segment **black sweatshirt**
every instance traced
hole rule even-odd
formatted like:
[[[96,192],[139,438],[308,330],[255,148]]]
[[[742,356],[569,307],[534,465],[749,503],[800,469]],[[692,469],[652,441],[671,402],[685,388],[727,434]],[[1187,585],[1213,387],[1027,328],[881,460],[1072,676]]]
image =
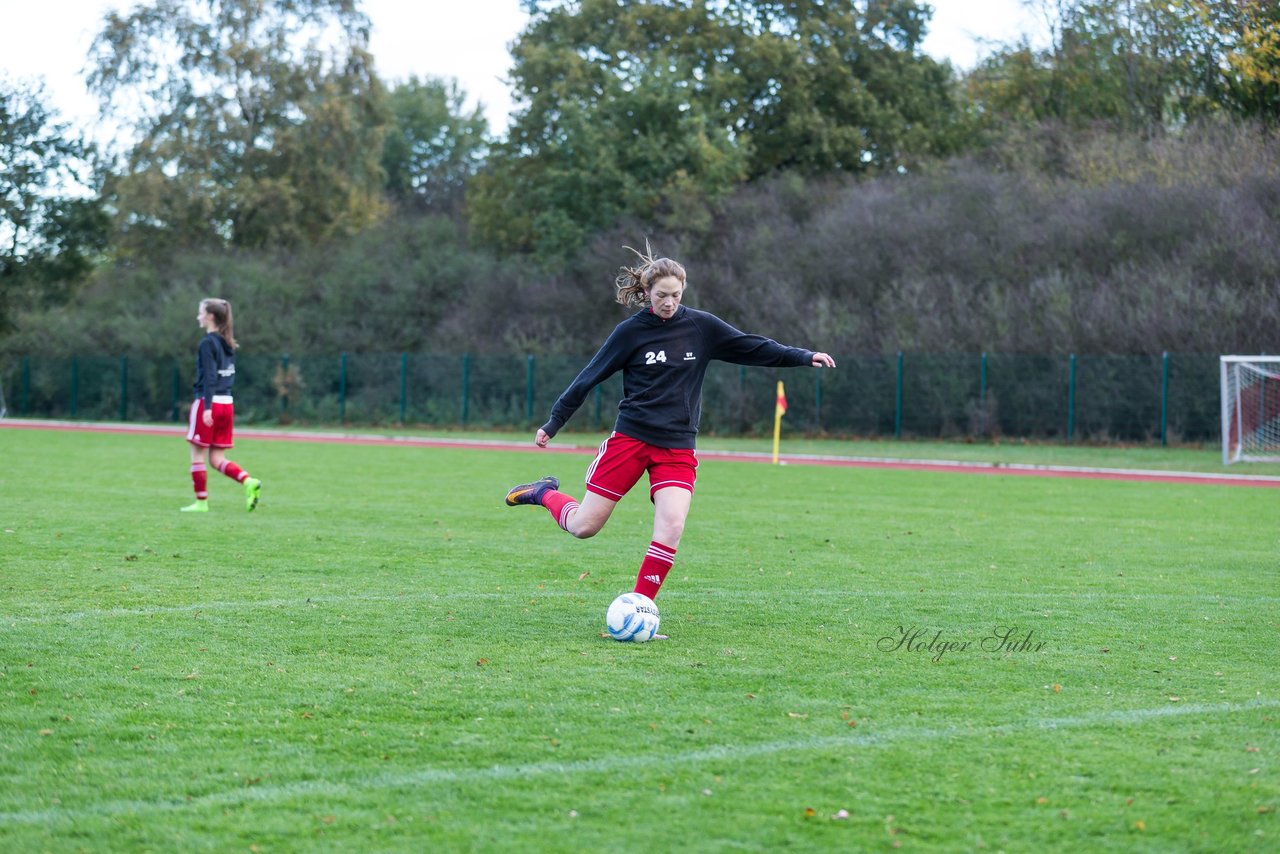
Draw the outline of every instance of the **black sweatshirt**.
[[[785,346],[763,336],[744,333],[710,313],[680,306],[670,320],[664,321],[647,306],[618,325],[591,360],[553,405],[549,420],[541,429],[553,437],[578,409],[595,386],[622,369],[624,392],[614,430],[661,448],[694,448],[700,416],[704,375],[711,360],[754,366],[785,367],[810,366],[814,351]]]
[[[195,396],[203,401],[206,409],[210,408],[213,395],[230,395],[235,373],[234,350],[221,335],[210,331],[200,342],[197,353],[196,366],[196,380],[193,386]]]

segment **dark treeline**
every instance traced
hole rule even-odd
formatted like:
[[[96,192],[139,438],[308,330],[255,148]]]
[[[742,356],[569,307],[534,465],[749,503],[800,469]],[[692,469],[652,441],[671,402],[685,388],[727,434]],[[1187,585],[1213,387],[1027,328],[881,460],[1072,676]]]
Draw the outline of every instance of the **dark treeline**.
[[[129,90],[153,107],[139,121],[140,142],[87,180],[99,203],[49,204],[48,179],[6,207],[0,268],[0,355],[190,355],[198,299],[216,294],[234,302],[242,347],[254,353],[437,352],[584,354],[626,314],[612,300],[613,274],[645,240],[689,269],[687,302],[783,340],[817,344],[834,353],[934,352],[1122,353],[1275,351],[1280,305],[1280,101],[1271,46],[1280,15],[1266,3],[1057,3],[1062,16],[1049,49],[1008,46],[963,77],[918,53],[927,12],[915,3],[728,3],[718,13],[688,3],[623,4],[614,16],[607,4],[541,3],[514,49],[516,86],[526,103],[505,140],[488,139],[453,84],[413,80],[386,90],[361,47],[358,4],[253,6],[264,36],[322,24],[339,7],[349,55],[331,67],[314,46],[296,58],[273,56],[248,71],[203,48],[197,80],[232,74],[238,94],[161,77],[138,50],[177,32],[239,39],[243,0],[212,3],[227,20],[174,17],[175,1],[109,18],[95,49],[97,91],[107,100]],[[45,179],[92,154],[46,117],[29,91],[0,102],[10,118],[25,104],[29,128],[7,119],[0,149],[13,162],[46,148]],[[1233,75],[1224,82],[1210,58],[1230,54]],[[1202,52],[1199,58],[1167,47],[1178,39]]]
[[[59,355],[90,352],[180,355],[190,349],[196,301],[202,294],[223,294],[239,308],[237,334],[251,351],[286,353],[384,352],[588,353],[625,313],[612,299],[612,275],[630,255],[621,247],[651,240],[657,249],[683,259],[691,274],[687,302],[786,340],[821,342],[833,352],[1055,352],[1112,353],[1274,351],[1280,309],[1280,145],[1255,127],[1210,125],[1156,141],[1109,135],[1065,138],[1053,133],[975,158],[954,159],[920,175],[853,181],[784,175],[743,188],[723,203],[707,233],[693,237],[626,223],[601,234],[555,272],[468,246],[465,227],[445,217],[403,213],[338,244],[292,250],[177,253],[142,266],[118,264],[98,276],[73,307],[33,313],[5,341],[8,352]],[[1063,173],[1050,178],[1034,162],[1050,155],[1066,164]]]

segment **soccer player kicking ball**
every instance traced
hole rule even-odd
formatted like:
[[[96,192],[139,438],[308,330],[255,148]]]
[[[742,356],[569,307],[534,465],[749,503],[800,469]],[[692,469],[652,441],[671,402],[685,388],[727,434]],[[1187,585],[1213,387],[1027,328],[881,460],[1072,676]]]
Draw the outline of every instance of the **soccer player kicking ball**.
[[[204,299],[199,305],[197,321],[206,333],[198,347],[196,363],[195,399],[190,410],[189,427],[186,437],[191,447],[191,473],[196,499],[193,504],[180,508],[184,512],[208,512],[207,464],[211,464],[220,472],[245,486],[246,510],[252,511],[258,505],[262,484],[226,457],[226,450],[233,446],[234,411],[231,390],[235,373],[234,355],[236,343],[234,337],[231,305],[222,299]]]
[[[835,368],[835,361],[826,353],[786,346],[761,336],[743,333],[712,314],[680,305],[686,284],[686,272],[680,264],[668,258],[654,258],[647,246],[636,267],[623,267],[615,281],[617,303],[641,308],[616,327],[595,355],[553,405],[549,420],[536,432],[535,445],[544,449],[597,385],[622,370],[624,391],[614,429],[587,470],[582,502],[559,490],[559,480],[552,476],[511,488],[506,497],[507,506],[541,505],[563,530],[582,540],[601,531],[618,503],[647,471],[650,497],[655,511],[653,537],[639,569],[634,591],[655,599],[674,561],[690,508],[696,476],[695,438],[700,417],[704,375],[711,360],[754,366]]]

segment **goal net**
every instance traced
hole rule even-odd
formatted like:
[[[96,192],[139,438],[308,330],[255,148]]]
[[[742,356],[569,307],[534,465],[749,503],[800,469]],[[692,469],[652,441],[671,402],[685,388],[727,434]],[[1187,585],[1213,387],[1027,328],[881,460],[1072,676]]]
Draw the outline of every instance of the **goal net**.
[[[1228,464],[1239,461],[1280,461],[1280,356],[1221,356],[1220,361],[1223,463]]]

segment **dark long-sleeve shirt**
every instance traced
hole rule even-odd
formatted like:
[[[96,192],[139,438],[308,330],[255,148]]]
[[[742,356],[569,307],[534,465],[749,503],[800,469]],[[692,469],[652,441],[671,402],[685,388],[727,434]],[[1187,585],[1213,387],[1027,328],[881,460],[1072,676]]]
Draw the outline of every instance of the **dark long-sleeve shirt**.
[[[230,395],[235,373],[234,350],[221,335],[210,331],[201,341],[198,348],[196,362],[196,379],[193,386],[196,397],[202,399],[207,410],[211,406],[213,395]]]
[[[553,437],[581,405],[594,387],[622,369],[624,392],[614,430],[658,447],[693,448],[700,418],[703,381],[710,361],[716,360],[745,365],[776,367],[811,366],[814,351],[786,346],[763,336],[744,333],[712,314],[681,306],[670,320],[663,320],[646,307],[616,326],[597,353],[553,405],[550,417],[542,429]]]

